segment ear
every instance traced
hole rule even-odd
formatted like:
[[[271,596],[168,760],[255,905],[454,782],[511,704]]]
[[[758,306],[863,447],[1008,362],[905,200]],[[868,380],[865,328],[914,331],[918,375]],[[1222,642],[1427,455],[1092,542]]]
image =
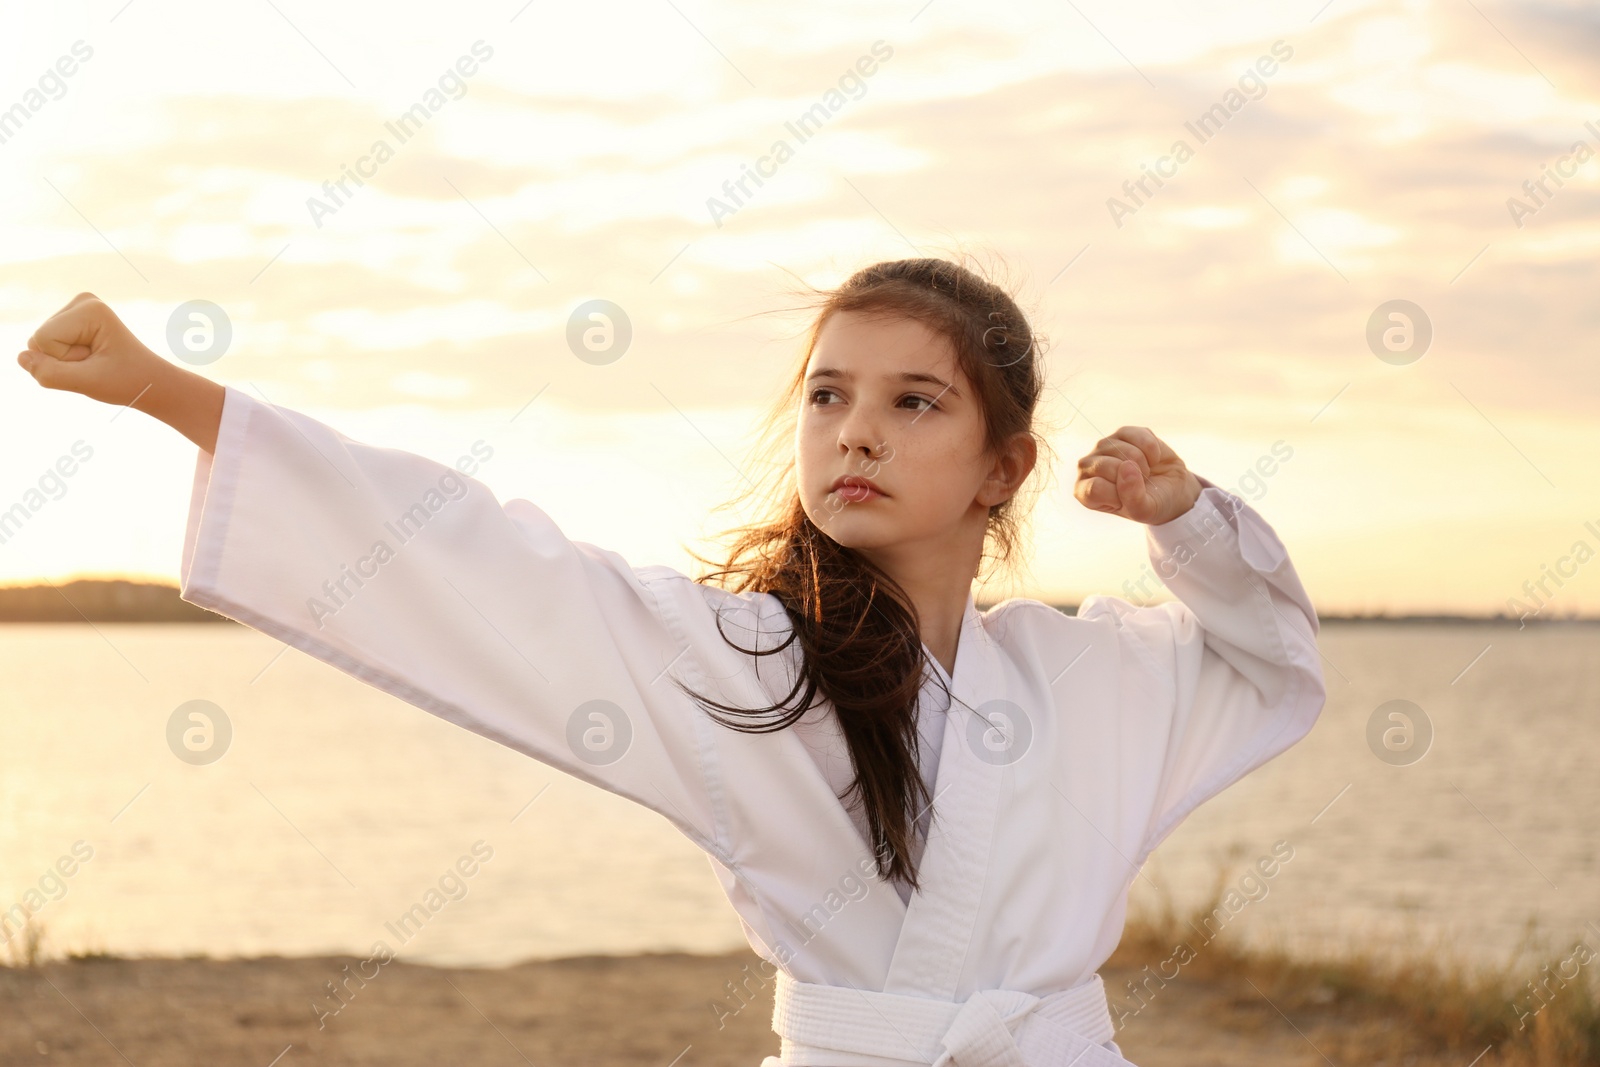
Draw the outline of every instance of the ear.
[[[1030,432],[1022,431],[1013,435],[993,461],[976,498],[976,503],[991,508],[1007,500],[1018,490],[1037,462],[1037,443]]]

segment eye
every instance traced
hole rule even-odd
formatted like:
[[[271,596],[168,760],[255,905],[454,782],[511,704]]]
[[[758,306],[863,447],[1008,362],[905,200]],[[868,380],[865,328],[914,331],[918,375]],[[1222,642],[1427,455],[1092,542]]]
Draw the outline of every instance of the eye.
[[[810,402],[814,404],[818,403],[817,398],[822,395],[835,395],[832,390],[825,388],[818,388],[811,392],[809,398]]]
[[[907,400],[918,401],[924,402],[929,406],[918,410],[923,411],[937,408],[937,403],[932,399],[919,394],[910,394],[902,398],[902,403]]]

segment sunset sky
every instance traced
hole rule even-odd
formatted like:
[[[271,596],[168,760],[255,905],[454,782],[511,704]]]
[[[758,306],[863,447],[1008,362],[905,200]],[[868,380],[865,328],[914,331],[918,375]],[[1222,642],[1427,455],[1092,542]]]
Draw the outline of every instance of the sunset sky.
[[[979,594],[1065,601],[1121,589],[1144,565],[1143,527],[1086,509],[1071,496],[1075,460],[1120,425],[1150,426],[1198,472],[1245,497],[1274,525],[1322,612],[1495,612],[1551,571],[1546,616],[1600,612],[1600,9],[1591,2],[1065,3],[600,3],[213,4],[115,0],[6,7],[0,39],[0,512],[24,503],[28,519],[0,548],[0,583],[123,575],[176,581],[196,448],[149,416],[38,388],[13,359],[37,325],[80,291],[95,292],[165,357],[173,311],[192,299],[214,302],[232,325],[227,352],[195,370],[367,440],[453,462],[482,439],[495,450],[478,475],[502,497],[534,500],[574,539],[696,573],[688,554],[734,521],[711,509],[736,492],[763,412],[801,355],[792,288],[832,285],[875,260],[967,252],[1009,286],[1046,338],[1055,483],[1036,505],[1030,570]],[[607,364],[577,358],[568,320],[590,300],[613,301],[632,322],[630,347]],[[1432,337],[1425,353],[1377,344],[1392,300],[1421,309]],[[73,448],[90,453],[39,508],[23,502]],[[1268,478],[1243,482],[1259,460],[1287,454]],[[759,165],[766,175],[734,199],[727,188]]]

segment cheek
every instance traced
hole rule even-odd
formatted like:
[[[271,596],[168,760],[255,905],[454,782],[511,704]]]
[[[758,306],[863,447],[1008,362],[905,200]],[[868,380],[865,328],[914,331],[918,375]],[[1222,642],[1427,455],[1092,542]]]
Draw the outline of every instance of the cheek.
[[[977,474],[971,470],[971,457],[966,450],[939,442],[918,442],[915,446],[901,449],[884,464],[885,477],[911,495],[911,510],[931,518],[961,511],[970,501]]]
[[[795,469],[803,491],[808,482],[822,471],[826,462],[824,453],[819,450],[820,446],[816,440],[802,435],[797,437],[795,444]]]
[[[796,437],[794,458],[795,480],[799,498],[809,513],[823,507],[827,491],[817,486],[819,481],[826,480],[831,469],[827,444],[801,434]]]

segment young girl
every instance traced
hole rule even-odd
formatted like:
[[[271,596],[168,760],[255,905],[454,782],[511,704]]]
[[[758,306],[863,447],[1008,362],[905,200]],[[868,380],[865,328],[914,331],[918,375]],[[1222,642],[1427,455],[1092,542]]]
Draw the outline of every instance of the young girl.
[[[987,544],[1015,547],[1014,497],[1035,464],[1043,365],[1024,315],[1000,288],[947,260],[919,259],[872,264],[827,295],[780,407],[794,417],[794,456],[780,513],[744,531],[723,571],[699,580],[567,538],[544,511],[416,454],[362,444],[311,418],[212,382],[153,354],[92,294],[82,294],[42,325],[18,360],[42,385],[149,412],[199,445],[180,579],[182,597],[273,636],[409,703],[661,813],[705,852],[775,988],[779,1064],[831,1067],[1126,1067],[1098,970],[1121,938],[1128,886],[1153,849],[1196,807],[1308,734],[1324,703],[1315,612],[1281,542],[1255,509],[1192,471],[1149,429],[1123,426],[1079,461],[1075,497],[1086,506],[1145,524],[1150,563],[1178,601],[1142,607],[1112,596],[1087,597],[1075,618],[1029,598],[976,610],[971,590]]]

